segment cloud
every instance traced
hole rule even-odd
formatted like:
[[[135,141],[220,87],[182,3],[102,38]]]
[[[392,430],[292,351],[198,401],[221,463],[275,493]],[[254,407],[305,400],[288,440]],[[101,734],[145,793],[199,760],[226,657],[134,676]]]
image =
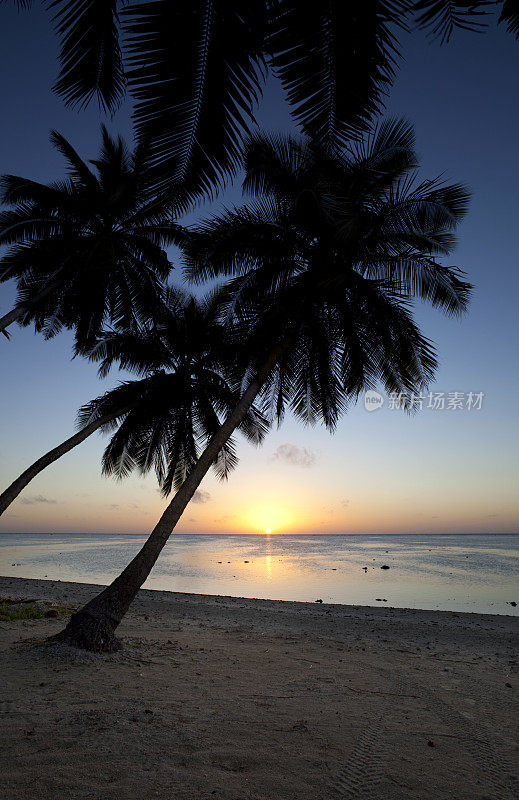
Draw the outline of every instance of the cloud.
[[[46,497],[42,495],[35,495],[35,496],[24,498],[22,498],[21,503],[26,505],[39,504],[56,504],[57,502],[56,500]]]
[[[119,504],[109,504],[108,507],[110,509],[115,510],[119,509]]]
[[[310,467],[315,464],[317,457],[316,453],[306,448],[301,448],[289,443],[287,443],[279,446],[272,456],[270,460],[277,460],[293,466]]]
[[[230,515],[224,515],[220,517],[213,520],[216,523],[220,523],[228,521],[236,518],[236,515],[232,514]]]
[[[211,501],[211,496],[209,492],[201,490],[196,490],[192,498],[192,502],[198,504],[203,504]]]
[[[339,504],[337,507],[333,506],[324,506],[320,509],[327,514],[331,515],[336,514],[337,510],[344,509],[348,508],[350,504],[350,500],[343,498],[339,500]]]
[[[487,515],[487,519],[494,518],[496,518],[500,516],[500,514],[496,513],[491,514]]]

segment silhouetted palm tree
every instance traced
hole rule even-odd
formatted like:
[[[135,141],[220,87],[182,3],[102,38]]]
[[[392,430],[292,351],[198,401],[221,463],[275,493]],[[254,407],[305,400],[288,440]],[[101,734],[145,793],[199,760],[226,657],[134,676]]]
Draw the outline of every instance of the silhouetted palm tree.
[[[223,419],[232,412],[240,397],[241,373],[238,355],[241,346],[232,327],[222,323],[220,293],[216,291],[200,299],[169,289],[151,327],[106,334],[89,353],[90,360],[101,360],[99,375],[106,375],[113,363],[144,378],[138,381],[128,381],[82,407],[78,419],[83,424],[105,416],[111,408],[130,407],[123,421],[117,423],[117,429],[103,455],[103,473],[123,478],[136,468],[143,476],[153,467],[163,495],[168,496],[173,489],[178,490],[198,460],[201,445],[217,433]],[[253,443],[258,444],[267,430],[265,420],[256,409],[251,408],[238,428]],[[233,439],[229,439],[218,453],[213,465],[219,478],[226,479],[237,463]]]
[[[158,307],[154,325],[104,334],[90,350],[82,353],[100,362],[100,375],[105,377],[114,361],[141,379],[127,381],[82,407],[78,414],[79,432],[33,464],[0,495],[0,514],[10,505],[28,483],[44,469],[98,429],[105,432],[116,429],[103,455],[103,473],[123,478],[136,468],[143,474],[154,468],[163,494],[167,496],[173,488],[178,489],[197,460],[200,447],[219,430],[221,419],[229,415],[239,400],[240,374],[236,360],[237,344],[230,329],[219,322],[219,298],[215,292],[200,302],[177,291],[167,290],[164,304]],[[264,419],[252,409],[243,420],[239,430],[253,442],[259,442],[265,430]],[[220,477],[225,478],[237,462],[233,443],[230,439],[218,454],[214,466]]]
[[[182,229],[171,221],[173,214],[183,208],[180,193],[171,191],[150,195],[150,169],[145,145],[138,146],[132,155],[121,138],[113,139],[103,125],[101,155],[92,162],[93,170],[82,160],[67,140],[56,131],[51,134],[52,143],[66,159],[69,175],[68,180],[46,184],[6,174],[1,180],[1,200],[13,208],[0,213],[0,244],[9,247],[0,260],[0,281],[16,280],[18,289],[17,305],[0,320],[0,331],[16,320],[22,325],[33,324],[49,338],[63,327],[75,329],[78,346],[90,343],[107,323],[125,327],[151,319],[162,294],[162,283],[170,273],[171,265],[164,247],[179,241]]]
[[[436,180],[418,181],[414,173],[417,164],[412,126],[402,120],[383,122],[369,141],[334,150],[294,137],[258,135],[248,143],[244,189],[254,197],[249,204],[206,221],[186,243],[189,278],[196,281],[225,276],[233,279],[227,290],[232,298],[230,311],[254,331],[249,344],[258,364],[278,342],[284,349],[267,382],[269,404],[281,418],[287,402],[307,422],[320,417],[332,430],[344,406],[361,392],[381,381],[387,392],[418,393],[433,376],[436,363],[433,348],[414,323],[410,302],[415,297],[453,315],[465,311],[470,288],[456,268],[441,266],[436,257],[449,254],[455,243],[453,231],[467,209],[468,192],[458,184],[446,185]]]
[[[113,408],[130,405],[105,451],[103,458],[103,473],[124,477],[136,468],[144,474],[154,467],[163,495],[185,486],[199,461],[199,448],[220,435],[222,417],[229,420],[240,401],[240,366],[236,354],[241,351],[232,328],[219,320],[221,298],[215,292],[202,302],[168,292],[166,306],[157,316],[156,323],[149,329],[116,333],[102,338],[90,354],[92,359],[101,360],[100,373],[105,374],[114,362],[131,371],[145,376],[142,380],[128,382],[91,402],[80,410],[80,421],[87,423],[93,419],[103,419]],[[55,638],[91,649],[108,650],[117,646],[113,633],[156,561],[167,540],[160,532],[154,532],[131,563],[114,582],[77,614],[73,615],[67,629]],[[267,429],[266,418],[249,403],[233,428],[240,430],[252,443],[259,444]],[[227,436],[212,453],[205,472],[212,466],[220,478],[226,478],[237,462],[233,440]],[[206,446],[202,458],[209,452]]]
[[[110,649],[117,646],[113,633],[197,488],[209,468],[257,398],[280,420],[287,405],[307,423],[321,419],[332,431],[345,407],[363,390],[381,383],[389,392],[419,393],[432,377],[436,363],[431,343],[423,337],[413,319],[409,301],[416,296],[452,314],[465,310],[469,287],[456,269],[438,265],[436,255],[449,253],[454,244],[453,231],[465,212],[468,197],[461,185],[443,186],[433,181],[413,182],[412,171],[416,165],[412,127],[403,122],[383,123],[371,142],[331,152],[304,141],[281,137],[257,137],[248,147],[246,187],[256,198],[248,205],[208,220],[194,231],[185,246],[189,275],[197,280],[233,275],[222,294],[229,323],[243,342],[248,364],[242,397],[197,460],[141,550],[117,580],[72,617],[59,639],[91,649]]]
[[[95,97],[111,112],[120,102],[128,85],[134,103],[134,119],[139,135],[154,135],[154,156],[163,176],[197,180],[203,190],[212,190],[223,174],[233,172],[268,70],[280,78],[294,117],[306,134],[340,144],[350,135],[352,126],[365,123],[379,107],[393,77],[399,56],[398,29],[421,27],[440,40],[448,40],[454,28],[482,29],[492,4],[502,11],[499,19],[517,37],[519,30],[516,0],[488,4],[485,0],[378,0],[304,2],[297,0],[156,0],[147,3],[140,0],[48,0],[61,43],[61,71],[55,88],[67,103],[82,106]]]

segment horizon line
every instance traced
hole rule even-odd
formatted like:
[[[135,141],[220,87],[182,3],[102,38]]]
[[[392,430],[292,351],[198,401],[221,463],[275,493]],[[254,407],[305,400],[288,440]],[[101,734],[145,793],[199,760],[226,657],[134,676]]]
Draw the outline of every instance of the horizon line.
[[[276,537],[283,536],[519,536],[519,531],[491,532],[384,532],[361,532],[357,533],[347,532],[328,532],[324,533],[314,532],[281,532],[277,533],[255,532],[189,532],[179,531],[170,533],[170,537],[175,535],[192,536],[272,536]],[[152,534],[132,532],[115,531],[111,532],[89,531],[0,531],[0,535],[58,535],[117,536],[131,536],[148,537]]]

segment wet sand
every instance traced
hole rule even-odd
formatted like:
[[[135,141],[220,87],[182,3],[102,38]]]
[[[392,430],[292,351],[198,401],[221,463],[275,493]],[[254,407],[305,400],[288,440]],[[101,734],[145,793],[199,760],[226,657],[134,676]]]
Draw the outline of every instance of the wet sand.
[[[43,646],[43,638],[61,629],[67,617],[0,622],[2,775],[0,799],[73,797],[77,800],[140,800],[157,797],[185,800],[316,800],[332,798],[395,799],[510,800],[517,796],[517,660],[519,619],[505,616],[255,600],[142,590],[119,630],[124,647],[117,654],[91,654],[61,646]],[[0,577],[0,598],[34,599],[73,609],[100,591],[95,585]]]

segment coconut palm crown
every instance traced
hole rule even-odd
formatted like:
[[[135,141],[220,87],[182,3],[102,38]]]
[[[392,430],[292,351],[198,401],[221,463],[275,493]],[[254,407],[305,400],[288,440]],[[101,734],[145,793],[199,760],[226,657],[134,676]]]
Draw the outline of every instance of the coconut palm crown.
[[[381,109],[400,60],[400,33],[404,30],[425,29],[431,38],[447,42],[456,29],[481,30],[498,18],[517,39],[519,28],[516,0],[388,0],[322,0],[318,2],[295,0],[78,0],[49,0],[48,6],[60,41],[60,73],[54,88],[67,104],[82,107],[94,99],[112,113],[129,91],[137,135],[153,137],[153,157],[163,177],[194,178],[204,191],[212,192],[223,176],[235,171],[240,161],[243,141],[253,127],[256,110],[268,73],[280,80],[294,120],[308,136],[329,142],[344,142],[354,125],[362,125]],[[24,6],[31,0],[19,0]]]
[[[179,488],[196,462],[200,451],[218,430],[223,419],[235,408],[240,396],[240,373],[236,357],[239,347],[231,330],[219,321],[220,305],[217,291],[200,300],[169,288],[152,325],[104,334],[86,354],[91,360],[100,361],[99,374],[104,377],[115,363],[138,376],[139,380],[129,380],[83,406],[77,420],[82,427],[119,409],[125,410],[104,426],[104,430],[115,430],[103,456],[103,473],[122,478],[137,469],[142,475],[154,468],[163,496]],[[238,429],[253,444],[260,443],[267,429],[266,421],[256,409],[251,408]],[[213,465],[217,475],[224,480],[237,463],[234,440],[229,438]]]
[[[172,215],[180,208],[179,194],[171,190],[158,195],[150,194],[146,147],[140,144],[132,154],[120,137],[113,139],[103,125],[101,150],[98,158],[87,165],[63,136],[54,131],[50,140],[67,161],[69,176],[67,180],[45,184],[12,175],[4,175],[1,181],[1,200],[12,207],[0,214],[0,244],[8,246],[0,262],[0,281],[16,280],[18,292],[17,305],[3,320],[6,325],[15,320],[24,325],[32,324],[48,338],[64,328],[74,328],[78,346],[84,346],[95,339],[107,323],[125,328],[151,319],[163,293],[163,283],[170,273],[171,265],[164,247],[179,242],[182,229],[172,221]]]
[[[248,143],[244,189],[253,199],[242,207],[227,211],[195,227],[186,246],[187,274],[196,281],[223,276],[230,277],[228,312],[248,331],[251,361],[260,364],[274,347],[281,347],[281,355],[263,387],[263,399],[280,420],[287,406],[308,423],[321,419],[332,430],[343,411],[362,391],[380,384],[389,392],[401,393],[408,399],[425,388],[434,375],[436,360],[433,346],[415,323],[411,305],[414,297],[427,302],[449,314],[459,314],[466,309],[470,288],[458,268],[442,266],[437,259],[450,253],[455,244],[454,230],[467,209],[468,194],[464,186],[417,178],[413,128],[403,120],[387,120],[367,141],[332,150],[301,138],[258,135]]]

